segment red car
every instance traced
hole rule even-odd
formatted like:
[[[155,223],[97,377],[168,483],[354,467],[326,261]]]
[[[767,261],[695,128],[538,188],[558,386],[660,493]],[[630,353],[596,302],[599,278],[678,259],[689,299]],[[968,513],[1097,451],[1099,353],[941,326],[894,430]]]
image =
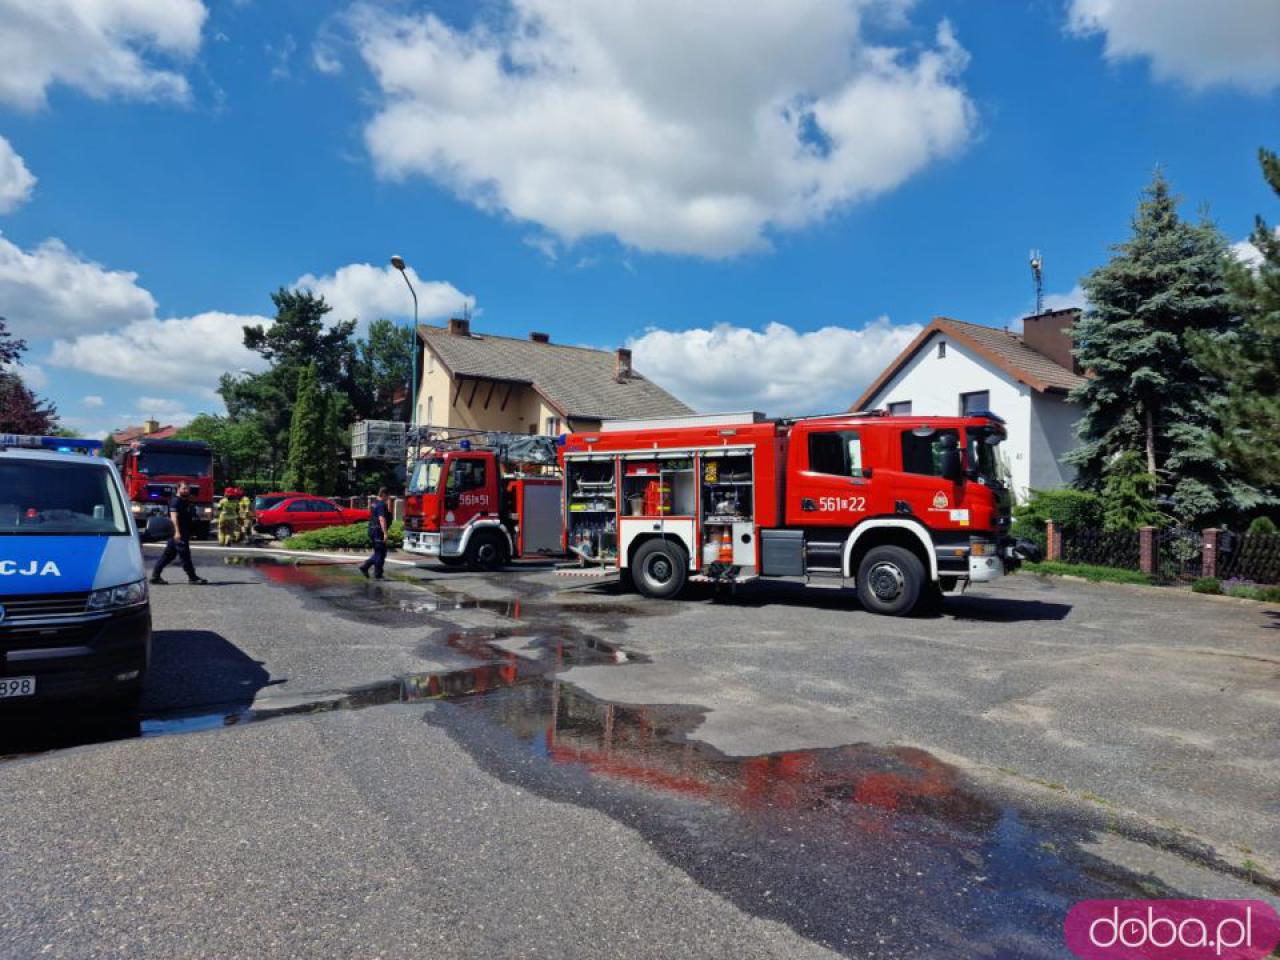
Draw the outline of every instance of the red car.
[[[278,540],[284,540],[296,533],[333,526],[348,525],[368,521],[370,513],[367,509],[344,508],[329,499],[312,495],[292,493],[288,494],[270,494],[258,499],[267,506],[255,512],[255,530],[272,536]]]

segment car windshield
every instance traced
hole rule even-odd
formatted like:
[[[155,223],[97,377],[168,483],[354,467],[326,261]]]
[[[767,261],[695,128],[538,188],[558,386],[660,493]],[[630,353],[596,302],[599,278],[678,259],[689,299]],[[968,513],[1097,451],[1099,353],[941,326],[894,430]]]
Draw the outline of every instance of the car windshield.
[[[985,427],[971,427],[966,429],[967,449],[967,469],[981,478],[1003,485],[1005,482],[1003,464],[996,447],[1006,438],[1003,432]]]
[[[205,452],[146,451],[138,455],[138,472],[150,476],[205,476],[210,473],[211,455]]]
[[[110,470],[105,464],[79,458],[65,462],[50,460],[11,460],[0,462],[0,535],[56,535],[91,534],[123,535],[129,533],[126,515]]]
[[[254,499],[253,506],[255,512],[265,511],[273,508],[283,501],[286,497],[275,495],[277,496],[259,496]]]
[[[416,494],[437,492],[443,465],[443,460],[438,458],[420,461],[415,465],[408,492]]]

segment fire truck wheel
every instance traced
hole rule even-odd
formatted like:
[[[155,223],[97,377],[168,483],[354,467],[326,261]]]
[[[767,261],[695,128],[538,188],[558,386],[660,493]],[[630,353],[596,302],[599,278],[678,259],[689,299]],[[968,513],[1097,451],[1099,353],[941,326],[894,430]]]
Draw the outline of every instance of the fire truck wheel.
[[[508,560],[506,544],[500,535],[494,532],[479,532],[472,537],[466,551],[466,564],[469,569],[479,571],[493,571],[506,564]]]
[[[871,612],[895,616],[907,615],[914,608],[921,594],[925,579],[924,567],[917,556],[905,548],[894,546],[882,546],[870,549],[860,563],[857,578],[857,592],[864,607]]]
[[[464,557],[452,556],[438,556],[437,558],[441,564],[451,567],[461,566],[465,562],[466,558]]]
[[[660,539],[655,539],[642,544],[637,550],[631,565],[632,574],[637,590],[646,597],[661,599],[673,598],[683,589],[687,577],[688,559],[681,545]]]

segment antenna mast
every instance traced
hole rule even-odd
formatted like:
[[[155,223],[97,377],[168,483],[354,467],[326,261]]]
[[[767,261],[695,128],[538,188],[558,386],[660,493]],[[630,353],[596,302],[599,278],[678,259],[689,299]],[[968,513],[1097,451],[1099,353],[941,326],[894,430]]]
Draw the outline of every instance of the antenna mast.
[[[1039,250],[1033,249],[1030,253],[1030,265],[1033,276],[1035,295],[1035,315],[1043,314],[1043,261]]]

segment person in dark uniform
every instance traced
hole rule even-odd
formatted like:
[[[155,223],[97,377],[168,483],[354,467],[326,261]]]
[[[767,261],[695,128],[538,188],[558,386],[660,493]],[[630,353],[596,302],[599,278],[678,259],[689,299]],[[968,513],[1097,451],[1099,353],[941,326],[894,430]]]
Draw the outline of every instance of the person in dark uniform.
[[[173,529],[172,534],[167,542],[163,553],[153,569],[149,583],[160,585],[167,583],[160,576],[164,568],[176,558],[180,559],[183,570],[192,584],[204,584],[209,582],[199,576],[193,564],[190,549],[190,536],[196,525],[195,507],[189,500],[190,487],[185,483],[179,483],[175,495],[169,502],[169,516]]]
[[[378,489],[377,498],[371,506],[368,531],[372,544],[372,554],[359,568],[362,575],[368,578],[372,566],[374,579],[381,580],[385,579],[383,571],[387,552],[387,533],[391,522],[387,502],[388,492],[384,486]]]

